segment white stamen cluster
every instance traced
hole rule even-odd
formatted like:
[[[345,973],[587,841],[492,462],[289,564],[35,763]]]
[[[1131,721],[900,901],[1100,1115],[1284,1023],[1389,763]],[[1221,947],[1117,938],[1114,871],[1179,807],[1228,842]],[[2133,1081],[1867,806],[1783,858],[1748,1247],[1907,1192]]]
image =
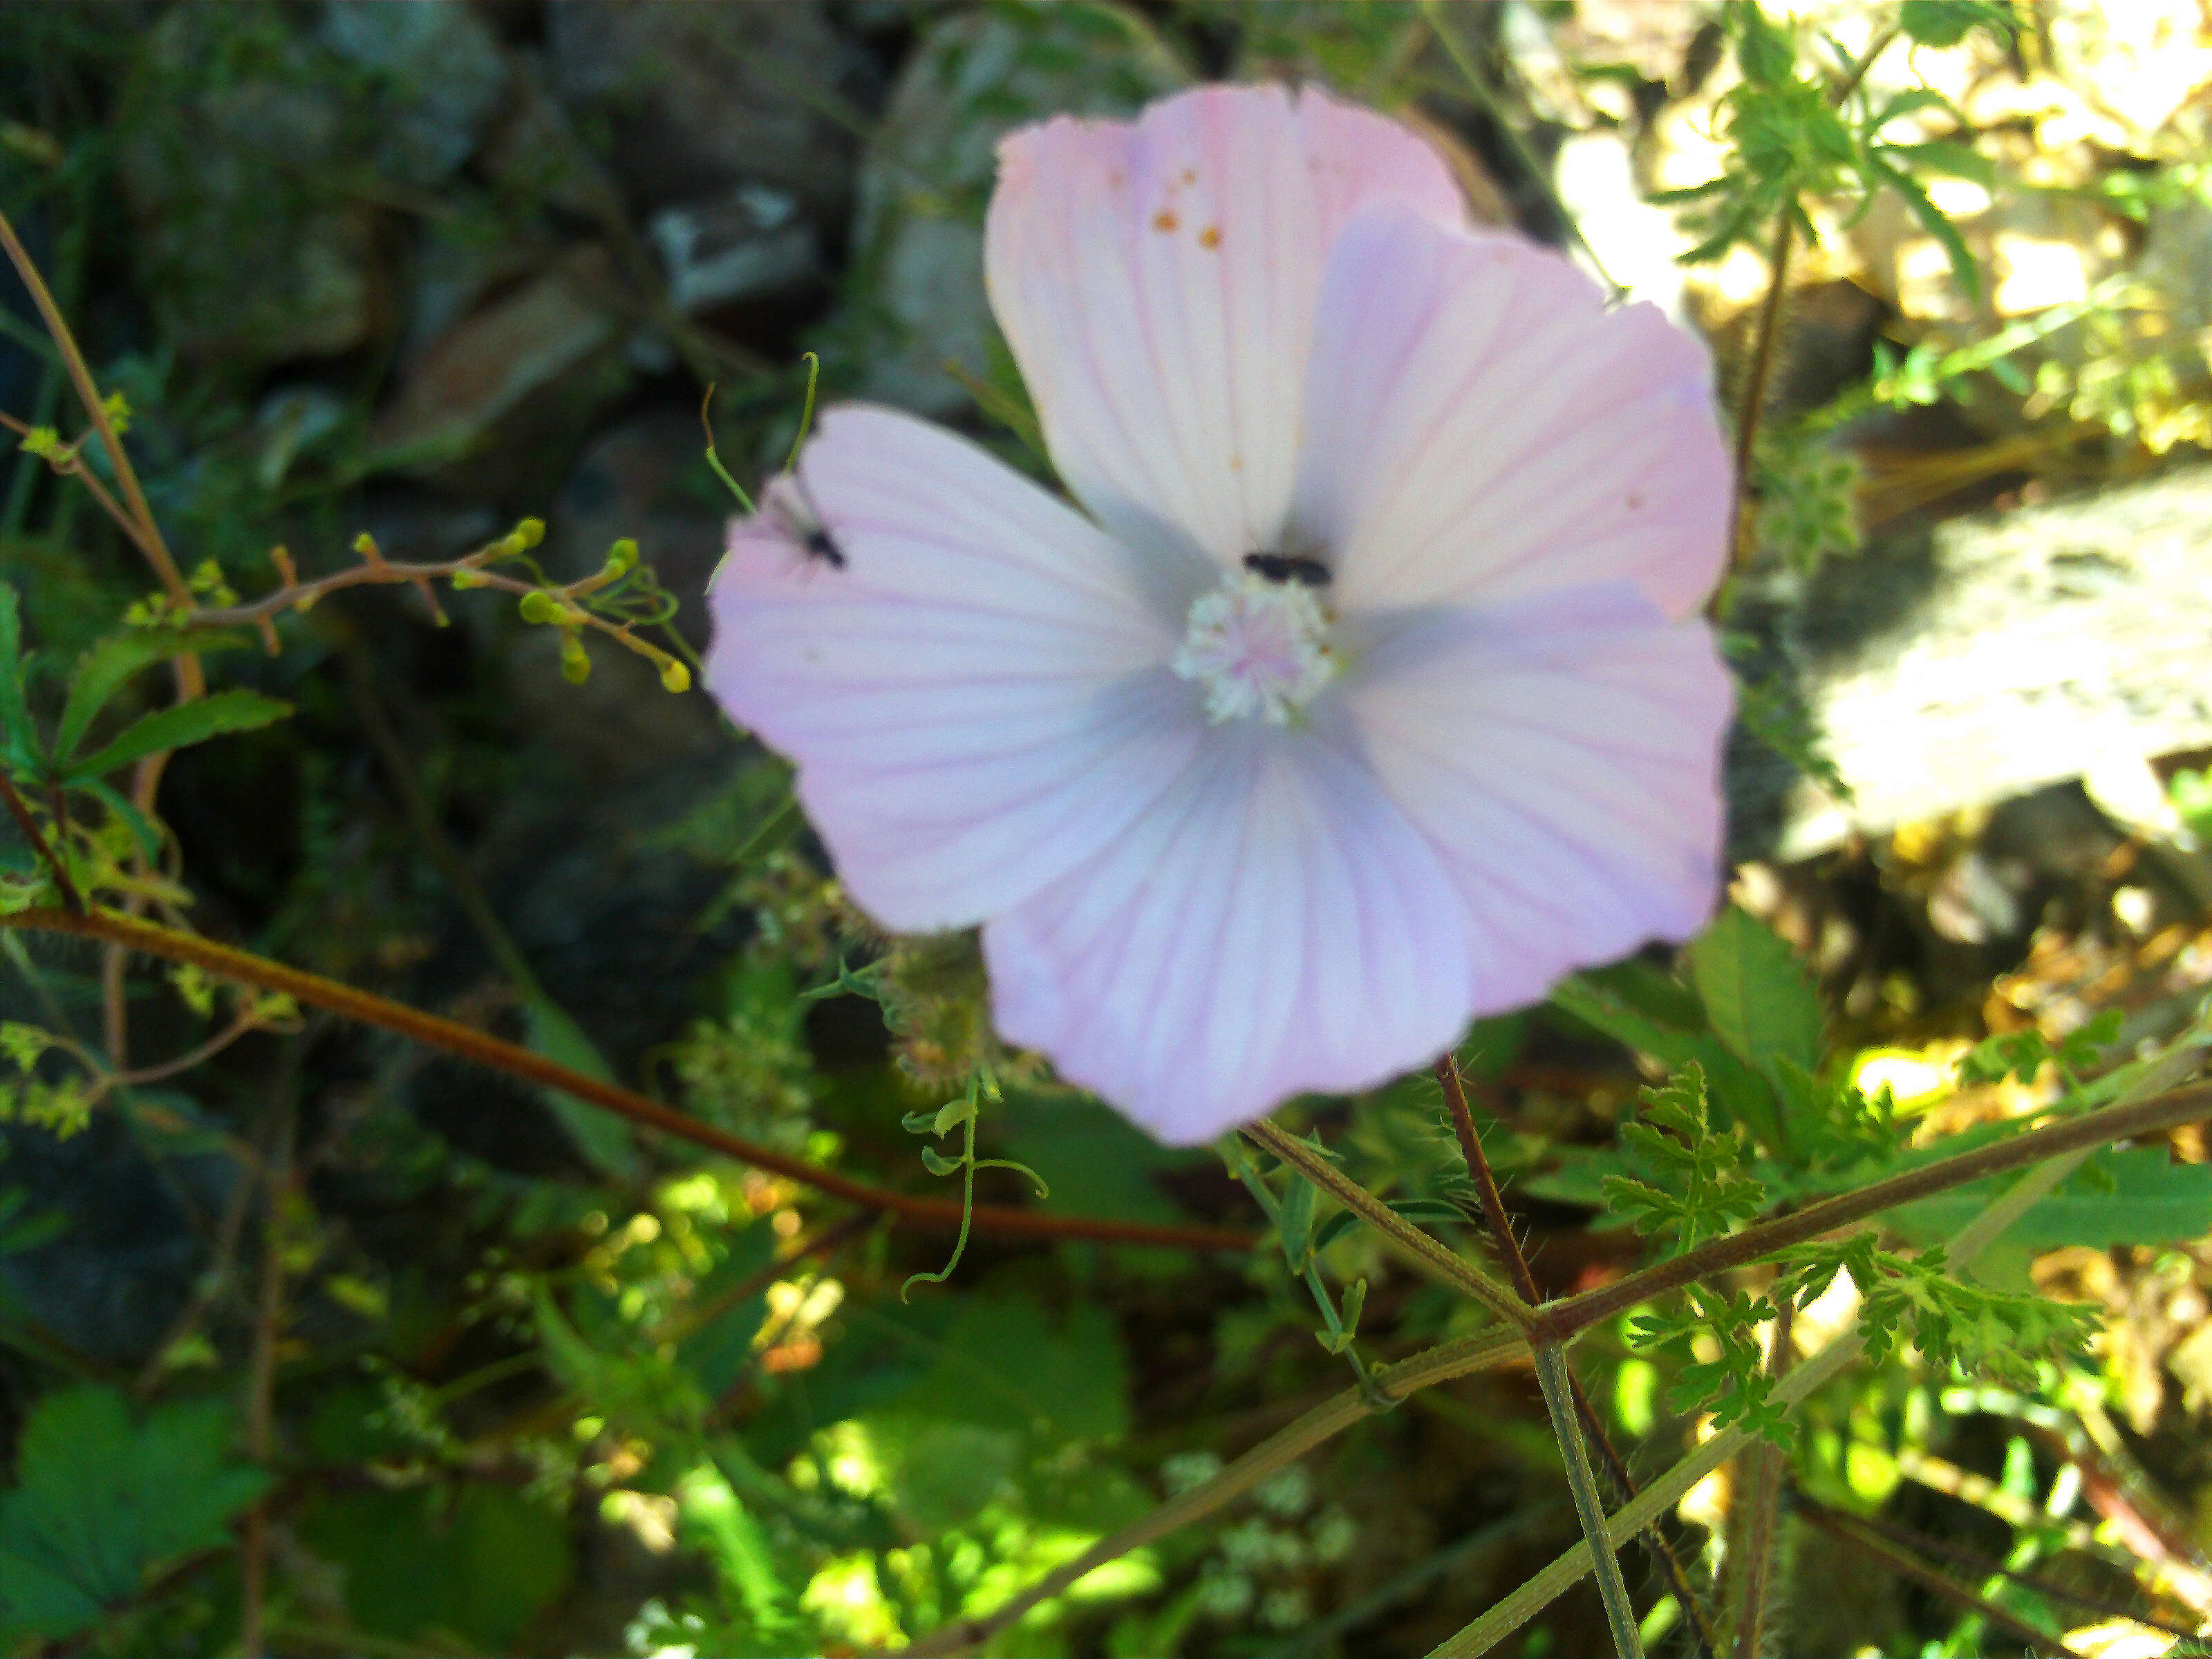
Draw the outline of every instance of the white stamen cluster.
[[[1314,588],[1300,583],[1272,581],[1253,574],[1225,576],[1220,586],[1194,601],[1188,614],[1186,635],[1170,665],[1176,674],[1203,687],[1206,717],[1214,724],[1254,716],[1277,725],[1291,723],[1337,672],[1338,663],[1329,641],[1329,614]]]

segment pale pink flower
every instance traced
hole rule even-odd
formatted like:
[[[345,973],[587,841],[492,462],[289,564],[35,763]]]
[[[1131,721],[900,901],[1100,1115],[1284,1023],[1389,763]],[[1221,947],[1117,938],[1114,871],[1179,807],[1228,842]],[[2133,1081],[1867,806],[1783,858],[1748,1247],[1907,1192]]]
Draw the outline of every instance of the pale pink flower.
[[[1057,118],[1008,137],[988,222],[988,289],[1076,510],[961,438],[884,408],[836,407],[759,515],[736,524],[714,587],[709,685],[732,716],[797,763],[799,794],[854,899],[894,931],[981,927],[998,1027],[1168,1142],[1197,1142],[1300,1093],[1376,1085],[1451,1046],[1471,1018],[1532,1002],[1567,970],[1695,933],[1714,902],[1723,813],[1716,775],[1731,690],[1698,608],[1722,568],[1730,487],[1704,349],[1647,305],[1613,308],[1566,260],[1516,235],[1471,228],[1444,162],[1410,130],[1313,91],[1212,86],[1155,103],[1132,124]]]

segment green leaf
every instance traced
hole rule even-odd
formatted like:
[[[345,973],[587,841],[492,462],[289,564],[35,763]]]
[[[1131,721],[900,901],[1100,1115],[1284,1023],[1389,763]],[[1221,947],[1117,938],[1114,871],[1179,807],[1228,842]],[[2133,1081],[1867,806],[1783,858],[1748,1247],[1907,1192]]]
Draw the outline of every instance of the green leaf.
[[[144,668],[191,651],[206,652],[237,643],[234,638],[218,635],[187,642],[180,634],[167,629],[134,629],[100,639],[83,653],[72,674],[64,709],[55,732],[53,753],[65,765],[76,750],[94,720],[125,684]]]
[[[1778,1060],[1787,1060],[1810,1073],[1820,1059],[1823,1015],[1818,995],[1789,945],[1764,923],[1733,904],[1690,947],[1692,975],[1714,1032],[1735,1055],[1759,1072],[1771,1074]]]
[[[2009,44],[2014,25],[2008,7],[1993,0],[1905,0],[1899,16],[1899,27],[1917,44],[1944,48],[1958,44],[1972,27],[1980,27],[1989,29],[2002,45]]]
[[[230,1407],[222,1399],[173,1402],[136,1423],[122,1393],[102,1385],[58,1389],[40,1400],[30,1413],[18,1452],[19,1486],[0,1497],[0,1637],[64,1637],[88,1627],[138,1594],[151,1570],[179,1557],[228,1542],[228,1522],[270,1484],[265,1470],[230,1461],[228,1449],[233,1430]]]
[[[70,761],[61,769],[64,779],[100,776],[150,755],[194,744],[223,734],[261,727],[290,714],[291,705],[250,690],[236,690],[220,692],[143,716],[92,756]]]
[[[1625,963],[1593,974],[1574,975],[1553,988],[1551,1006],[1674,1071],[1694,1062],[1704,1073],[1714,1102],[1770,1147],[1778,1147],[1783,1139],[1776,1087],[1729,1048],[1714,1033],[1702,1029],[1705,1019],[1695,996],[1679,984],[1641,963]]]
[[[1388,1200],[1388,1208],[1407,1219],[1419,1223],[1455,1223],[1466,1225],[1471,1219],[1465,1210],[1455,1205],[1441,1200],[1409,1199]]]
[[[1979,267],[1951,220],[1932,202],[1923,187],[1910,174],[1889,164],[1878,153],[1869,152],[1864,163],[1869,173],[1895,191],[1920,224],[1943,247],[1960,289],[1970,301],[1978,302],[1982,295]]]
[[[38,761],[40,753],[27,712],[25,678],[25,659],[22,652],[19,596],[13,586],[0,581],[0,738],[12,758],[26,768]]]
[[[102,780],[80,778],[73,787],[91,794],[102,802],[126,828],[137,847],[151,865],[159,863],[161,837],[150,820],[130,800]]]
[[[613,1113],[550,1086],[541,1091],[542,1097],[580,1153],[601,1173],[623,1179],[634,1177],[641,1169],[640,1157],[628,1123]],[[542,1056],[601,1082],[614,1082],[612,1070],[589,1036],[563,1009],[534,988],[525,991],[526,1046]]]
[[[301,1529],[318,1555],[343,1568],[346,1603],[355,1624],[368,1632],[404,1642],[444,1632],[464,1650],[494,1652],[510,1650],[534,1614],[568,1582],[570,1559],[564,1518],[512,1489],[471,1481],[447,1504],[437,1490],[352,1492],[325,1500],[304,1516]]]
[[[1886,155],[1901,160],[1922,172],[1969,180],[1993,191],[1996,183],[1994,162],[1970,145],[1952,141],[1931,141],[1919,143],[1882,146]]]
[[[2212,1231],[2212,1165],[2175,1163],[2160,1146],[2111,1148],[2099,1153],[2061,1188],[2032,1206],[2002,1236],[2005,1243],[2039,1252],[2077,1245],[2101,1249],[2121,1245],[2152,1246],[2203,1237]],[[1897,1209],[1886,1217],[1887,1224],[1914,1243],[1932,1243],[1949,1237],[1995,1200],[2010,1176],[1956,1188]]]

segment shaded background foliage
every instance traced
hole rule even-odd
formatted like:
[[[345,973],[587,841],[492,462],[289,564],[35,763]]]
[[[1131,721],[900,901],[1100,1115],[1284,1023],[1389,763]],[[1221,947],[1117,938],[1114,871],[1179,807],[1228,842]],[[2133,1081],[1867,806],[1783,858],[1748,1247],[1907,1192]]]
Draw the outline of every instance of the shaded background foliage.
[[[765,3],[44,4],[0,5],[0,198],[129,419],[151,506],[203,593],[267,592],[280,545],[310,575],[344,568],[362,531],[392,559],[450,559],[539,515],[546,580],[578,581],[634,538],[694,649],[728,498],[700,452],[706,386],[722,455],[749,482],[788,451],[814,351],[824,395],[884,398],[952,422],[1040,473],[1036,433],[976,280],[996,136],[1048,112],[1118,113],[1211,75],[1312,76],[1426,124],[1485,216],[1596,254],[1708,334],[1732,387],[1753,371],[1777,203],[1802,199],[1756,468],[1753,537],[1727,615],[1747,696],[1732,763],[1740,911],[1678,977],[1656,953],[1474,1032],[1462,1054],[1541,1289],[1561,1295],[1622,1274],[1642,1248],[1601,1211],[1602,1182],[1653,1174],[1613,1148],[1642,1084],[1696,1059],[1732,1122],[1788,1108],[1779,1063],[1893,1090],[1931,1132],[2018,1115],[2061,1086],[2039,1049],[1954,1082],[1953,1062],[1987,1036],[2065,1038],[2114,1009],[2075,1068],[2181,1031],[2212,978],[2209,711],[2186,680],[2087,690],[2103,771],[2061,744],[2029,771],[1904,765],[1893,690],[1962,640],[2026,641],[2076,588],[2149,663],[2212,641],[2203,615],[2127,562],[2160,534],[2205,568],[2209,185],[2212,22],[2179,4],[2132,33],[2093,8],[1838,8],[1829,23],[1905,28],[1869,97],[1941,89],[1880,130],[1826,116],[1820,29],[1704,6]],[[149,1067],[252,1013],[254,1028],[202,1066],[83,1099],[63,1054],[14,1052],[0,1133],[0,1644],[11,1651],[857,1651],[988,1607],[1343,1386],[1282,1257],[975,1238],[950,1283],[899,1294],[946,1246],[399,1041],[149,969],[128,981],[130,1057]],[[994,1072],[983,1150],[1037,1169],[1066,1213],[1256,1227],[1258,1212],[1212,1154],[1167,1153],[990,1038],[972,944],[883,940],[842,900],[775,760],[603,640],[580,684],[562,636],[499,595],[362,586],[282,623],[282,652],[221,656],[220,684],[285,699],[291,718],[179,752],[159,801],[194,927],[631,1081],[732,1133],[897,1187],[933,1187],[900,1121]],[[1863,1515],[2043,1628],[2094,1623],[2051,1587],[2193,1624],[2209,1615],[2206,1148],[2120,1152],[2007,1244],[1992,1284],[2060,1291],[2106,1317],[2093,1354],[1996,1387],[1900,1353],[1816,1397],[1798,1450],[1785,1650],[1975,1651],[1979,1613],[1864,1557],[1839,1608],[1818,1516]],[[1006,1654],[1425,1651],[1576,1535],[1534,1381],[1511,1370],[1426,1391],[1271,1478],[1241,1510],[1122,1561],[995,1639]],[[151,588],[140,556],[68,481],[26,452],[0,467],[0,553],[57,705],[70,664]],[[1434,1218],[1465,1192],[1432,1085],[1408,1082],[1357,1103],[1307,1103],[1361,1182]],[[1590,1389],[1639,1468],[1671,1462],[1698,1413],[1665,1386],[1705,1351],[1638,1354],[1610,1328],[1578,1349]],[[97,1047],[106,1030],[98,953],[3,933],[0,1016]],[[1352,1230],[1326,1243],[1331,1278],[1367,1281],[1362,1340],[1389,1357],[1465,1329],[1463,1309]],[[0,410],[73,431],[67,386],[25,291],[0,276]],[[1597,1607],[1577,1591],[1518,1640],[1528,1653],[1597,1650]],[[1702,1487],[1669,1529],[1711,1567],[1731,1509],[1725,1483]],[[1722,987],[1729,964],[1798,988],[1769,1030]],[[2032,728],[2049,685],[2024,683],[2001,716]],[[110,719],[161,706],[148,674]]]

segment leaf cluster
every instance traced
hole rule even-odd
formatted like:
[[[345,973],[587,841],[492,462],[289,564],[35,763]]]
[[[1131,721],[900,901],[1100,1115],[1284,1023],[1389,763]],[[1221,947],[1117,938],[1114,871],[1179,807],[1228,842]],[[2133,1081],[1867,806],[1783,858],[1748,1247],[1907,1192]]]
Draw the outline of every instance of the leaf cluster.
[[[1945,251],[1958,282],[1970,296],[1978,297],[1981,280],[1976,263],[1956,229],[1929,197],[1918,175],[1932,173],[1991,183],[1990,166],[1966,143],[1951,140],[1900,142],[1887,135],[1895,123],[1925,112],[1939,112],[1963,129],[1964,119],[1942,95],[1923,85],[1873,100],[1862,89],[1864,65],[1831,40],[1825,42],[1833,63],[1827,70],[1806,63],[1796,27],[1770,19],[1755,0],[1739,0],[1729,9],[1729,25],[1741,79],[1722,100],[1717,127],[1729,149],[1721,174],[1702,185],[1661,193],[1653,200],[1686,208],[1701,239],[1682,258],[1691,264],[1714,260],[1783,219],[1809,242],[1819,240],[1805,200],[1856,197],[1848,216],[1854,222],[1885,191],[1893,192]],[[1980,24],[2003,30],[2009,21],[1997,8],[1987,6],[1964,21],[1916,9],[1900,26],[1924,39]]]
[[[1717,1132],[1710,1119],[1704,1073],[1692,1061],[1663,1085],[1643,1089],[1644,1121],[1625,1124],[1620,1135],[1632,1163],[1650,1173],[1650,1179],[1608,1176],[1601,1185],[1608,1205],[1641,1233],[1659,1240],[1670,1255],[1683,1253],[1758,1214],[1765,1204],[1765,1188],[1742,1170],[1748,1161],[1747,1137],[1740,1127]]]

